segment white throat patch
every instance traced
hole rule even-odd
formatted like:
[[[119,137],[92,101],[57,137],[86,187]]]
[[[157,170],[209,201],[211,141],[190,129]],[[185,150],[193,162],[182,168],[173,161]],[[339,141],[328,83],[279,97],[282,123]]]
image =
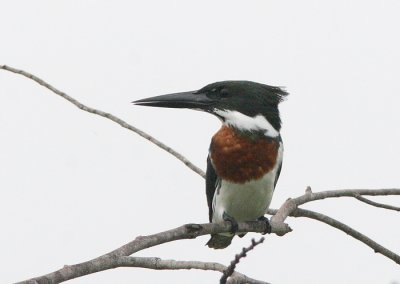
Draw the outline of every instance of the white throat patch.
[[[224,124],[232,126],[240,130],[249,131],[253,130],[258,131],[264,131],[264,135],[270,137],[278,137],[279,133],[270,123],[267,119],[261,115],[258,115],[254,117],[247,116],[237,111],[224,110],[214,109],[215,113],[224,118]]]

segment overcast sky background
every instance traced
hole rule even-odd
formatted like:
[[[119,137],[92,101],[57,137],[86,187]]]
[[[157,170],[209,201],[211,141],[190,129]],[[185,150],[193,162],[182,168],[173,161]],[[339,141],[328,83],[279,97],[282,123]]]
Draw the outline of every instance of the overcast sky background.
[[[315,191],[350,188],[379,188],[400,187],[399,163],[400,151],[400,80],[400,1],[83,1],[50,1],[0,1],[0,64],[7,64],[33,73],[86,104],[112,113],[155,136],[205,170],[209,140],[220,125],[219,121],[208,114],[186,110],[153,109],[134,106],[129,102],[140,98],[199,88],[211,82],[230,79],[250,80],[286,87],[291,95],[281,106],[285,150],[284,165],[271,207],[279,207],[287,198],[301,195],[309,184]],[[83,112],[32,81],[8,72],[0,71],[0,219],[1,283],[8,283],[48,273],[65,265],[86,261],[116,248],[140,235],[150,234],[173,228],[185,223],[206,222],[208,212],[204,190],[204,180],[173,157],[140,137],[103,118]],[[287,219],[294,232],[283,237],[271,236],[238,265],[237,270],[250,276],[277,284],[296,283],[400,283],[400,270],[398,265],[343,233],[316,221],[305,219]],[[305,206],[338,219],[371,237],[389,249],[400,252],[400,214],[368,206],[357,201],[343,198],[316,202]],[[74,280],[70,283],[153,283],[217,283],[220,273],[198,271],[159,271],[126,268],[103,272]],[[215,251],[203,246],[209,237],[170,243],[140,252],[139,256],[156,256],[168,259],[214,261],[226,264],[258,234],[248,234],[244,239],[236,238],[228,249]],[[399,206],[400,197],[374,198]]]

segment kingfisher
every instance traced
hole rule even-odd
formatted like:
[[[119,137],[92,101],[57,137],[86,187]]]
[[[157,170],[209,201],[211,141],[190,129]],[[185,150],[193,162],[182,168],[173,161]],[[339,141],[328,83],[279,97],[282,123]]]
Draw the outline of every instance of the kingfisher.
[[[231,229],[230,233],[213,234],[207,244],[209,248],[222,249],[230,245],[233,238],[237,232],[239,222],[260,220],[266,222],[266,233],[270,232],[271,228],[268,220],[264,215],[269,206],[281,171],[283,155],[283,145],[280,133],[281,121],[278,106],[288,94],[283,88],[249,81],[222,81],[210,84],[196,91],[182,92],[152,97],[134,101],[134,104],[144,106],[172,108],[185,108],[207,112],[219,118],[222,123],[221,127],[212,137],[207,159],[206,182],[206,192],[208,208],[209,222],[216,223],[226,221],[231,222]],[[243,233],[238,236],[244,237]]]

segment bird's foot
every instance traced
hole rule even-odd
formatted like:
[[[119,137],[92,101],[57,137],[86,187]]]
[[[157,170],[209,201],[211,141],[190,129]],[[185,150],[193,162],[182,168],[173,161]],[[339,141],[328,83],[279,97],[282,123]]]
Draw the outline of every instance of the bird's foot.
[[[268,233],[269,235],[272,231],[272,229],[270,224],[269,219],[264,216],[262,216],[258,218],[258,221],[261,221],[265,222],[266,226],[264,232],[262,234],[264,235]]]
[[[222,218],[223,216],[223,220],[226,221],[230,222],[231,226],[231,228],[230,232],[234,234],[238,231],[238,224],[236,220],[228,214],[225,212],[224,211]]]

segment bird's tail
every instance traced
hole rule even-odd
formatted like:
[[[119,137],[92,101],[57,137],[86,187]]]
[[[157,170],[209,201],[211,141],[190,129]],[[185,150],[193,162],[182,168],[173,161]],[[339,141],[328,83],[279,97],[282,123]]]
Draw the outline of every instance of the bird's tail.
[[[230,236],[223,235],[219,234],[213,234],[210,239],[206,244],[208,247],[216,249],[221,249],[225,248],[230,245],[234,235]]]

